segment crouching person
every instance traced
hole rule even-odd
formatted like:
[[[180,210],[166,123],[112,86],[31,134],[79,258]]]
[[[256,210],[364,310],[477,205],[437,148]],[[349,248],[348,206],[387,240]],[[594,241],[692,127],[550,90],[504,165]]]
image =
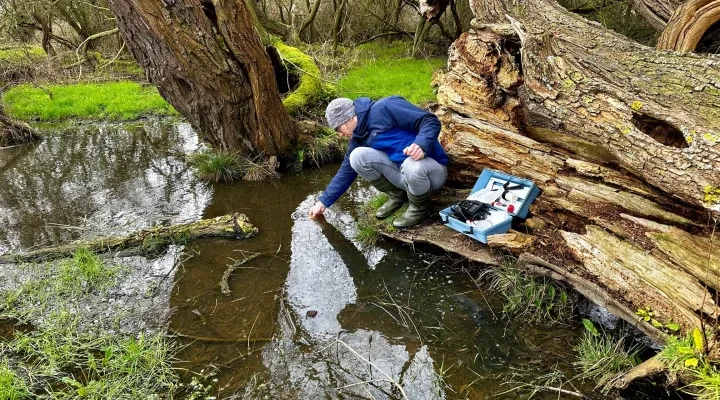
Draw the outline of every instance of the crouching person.
[[[327,124],[340,135],[350,139],[348,150],[340,168],[310,212],[310,217],[314,218],[324,213],[325,209],[333,204],[351,185],[358,175],[366,179],[376,188],[388,196],[387,202],[376,211],[376,218],[385,218],[391,215],[407,201],[411,204],[402,216],[394,220],[393,225],[398,228],[410,227],[422,221],[428,211],[431,193],[441,188],[446,181],[448,158],[438,139],[441,126],[437,116],[415,106],[401,97],[393,96],[374,101],[368,98],[359,98],[354,101],[343,97],[331,101],[326,110]]]

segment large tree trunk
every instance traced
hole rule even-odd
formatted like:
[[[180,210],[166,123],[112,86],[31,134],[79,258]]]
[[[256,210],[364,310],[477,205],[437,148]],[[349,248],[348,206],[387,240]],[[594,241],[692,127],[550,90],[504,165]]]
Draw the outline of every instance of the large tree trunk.
[[[661,341],[665,333],[633,316],[633,309],[651,307],[661,323],[677,322],[686,331],[707,323],[716,324],[719,312],[717,295],[720,266],[712,256],[718,254],[712,238],[720,194],[720,60],[696,55],[658,51],[633,42],[566,11],[553,0],[472,0],[474,26],[451,46],[447,71],[437,74],[439,116],[443,124],[441,139],[451,158],[450,176],[457,182],[472,182],[484,167],[497,169],[535,181],[544,191],[532,207],[532,215],[517,232],[496,243],[520,255],[527,271],[563,280]]]
[[[287,152],[295,139],[295,127],[282,105],[270,60],[254,27],[252,16],[243,0],[111,0],[110,5],[117,18],[118,26],[128,47],[161,93],[199,132],[202,137],[218,149],[270,156]]]

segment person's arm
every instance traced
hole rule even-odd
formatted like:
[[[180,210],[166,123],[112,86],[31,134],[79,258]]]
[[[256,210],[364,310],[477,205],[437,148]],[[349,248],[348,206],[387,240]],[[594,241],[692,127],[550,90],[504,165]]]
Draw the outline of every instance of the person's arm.
[[[417,134],[414,144],[418,145],[426,154],[437,141],[441,129],[441,125],[437,116],[414,105],[401,97],[390,97],[385,103],[385,110],[394,123],[399,127],[416,132]]]
[[[313,208],[311,209],[310,216],[314,217],[323,213],[327,207],[329,207],[336,202],[341,195],[345,193],[352,184],[358,175],[350,165],[349,156],[353,149],[357,147],[357,143],[353,140],[351,141],[342,163],[338,171],[326,188]]]

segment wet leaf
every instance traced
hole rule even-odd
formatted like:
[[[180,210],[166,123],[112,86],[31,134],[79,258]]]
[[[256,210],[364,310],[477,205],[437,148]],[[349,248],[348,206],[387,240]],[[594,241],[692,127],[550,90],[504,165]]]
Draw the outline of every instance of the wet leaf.
[[[599,336],[601,334],[595,326],[593,322],[588,319],[583,319],[583,324],[585,328],[591,335],[595,336]]]
[[[679,324],[675,323],[669,323],[665,325],[666,326],[664,327],[673,332],[675,332],[679,331],[680,327]]]
[[[684,366],[688,368],[695,367],[697,367],[699,362],[698,358],[693,358],[695,357],[685,360]]]
[[[318,312],[315,310],[309,310],[306,312],[306,316],[310,318],[314,318],[317,314]]]
[[[697,352],[702,352],[704,348],[703,343],[704,343],[703,338],[702,332],[697,328],[696,327],[693,331],[693,339],[694,347]]]

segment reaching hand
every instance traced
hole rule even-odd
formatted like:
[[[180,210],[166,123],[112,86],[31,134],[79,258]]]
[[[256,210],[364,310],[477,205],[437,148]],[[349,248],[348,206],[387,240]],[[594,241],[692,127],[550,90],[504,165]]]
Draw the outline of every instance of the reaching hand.
[[[414,143],[404,149],[403,153],[411,158],[416,161],[417,161],[425,157],[425,153],[422,148],[418,146],[418,145]]]
[[[310,210],[309,215],[311,219],[314,219],[320,216],[325,212],[326,208],[322,203],[318,201]]]

